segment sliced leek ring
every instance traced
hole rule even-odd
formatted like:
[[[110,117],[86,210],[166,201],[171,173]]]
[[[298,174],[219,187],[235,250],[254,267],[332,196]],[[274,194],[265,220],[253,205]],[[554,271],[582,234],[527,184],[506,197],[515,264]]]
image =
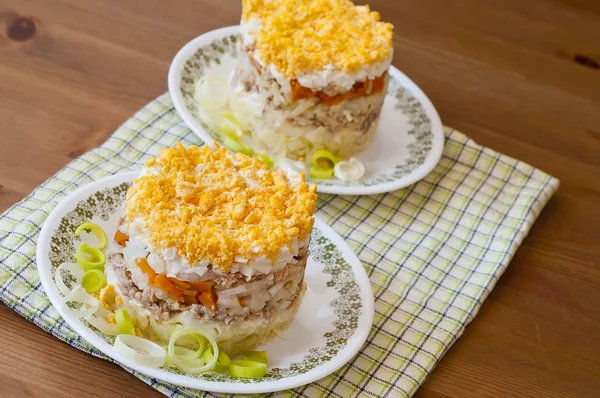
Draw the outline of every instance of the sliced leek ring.
[[[85,273],[81,281],[82,287],[89,293],[94,293],[98,291],[107,285],[107,280],[105,276],[103,271],[96,269],[91,269]]]
[[[265,163],[266,167],[269,169],[273,168],[275,161],[270,157],[266,155],[262,154],[258,156],[258,159],[264,163]]]
[[[186,373],[193,374],[199,374],[208,371],[214,367],[218,359],[219,348],[218,347],[216,341],[213,336],[200,328],[189,327],[180,329],[173,333],[169,341],[167,352],[169,357],[173,364]],[[178,339],[187,336],[192,336],[194,335],[201,336],[207,340],[216,354],[213,357],[210,362],[200,365],[200,361],[191,366],[189,364],[189,359],[183,359],[178,356],[175,346]]]
[[[229,88],[227,82],[223,79],[214,75],[204,75],[196,84],[194,98],[202,107],[209,109],[217,109],[223,107],[228,101],[228,94]]]
[[[117,351],[126,358],[140,365],[146,366],[154,368],[159,368],[163,366],[166,360],[166,352],[161,346],[151,341],[134,335],[120,334],[115,338],[114,346]]]
[[[239,152],[244,154],[248,156],[254,156],[254,151],[252,148],[238,140],[234,139],[229,136],[225,136],[223,139],[223,145],[230,149],[233,152]]]
[[[339,160],[334,154],[327,150],[323,149],[320,149],[315,151],[312,155],[311,160],[312,167],[323,169],[333,169],[336,164]]]
[[[363,176],[365,172],[365,168],[362,162],[355,158],[352,158],[348,160],[341,161],[335,165],[334,169],[334,173],[337,178],[341,180],[346,182],[359,180]]]
[[[195,334],[190,335],[179,337],[179,345],[175,345],[175,353],[179,358],[186,359],[196,359],[200,358],[206,349],[208,344],[206,339],[202,336]],[[198,344],[198,348],[193,348],[194,341]],[[180,328],[179,328],[174,331],[171,334],[172,337]]]
[[[247,360],[258,362],[261,362],[266,364],[268,360],[268,356],[266,351],[248,351],[241,354],[242,355],[242,359]]]
[[[83,287],[79,286],[72,290],[64,299],[64,309],[69,312],[74,316],[78,318],[86,317],[95,313],[98,309],[100,305],[100,302],[92,296],[87,293]],[[72,308],[68,303],[80,304],[80,308]]]
[[[214,366],[211,370],[217,373],[223,373],[227,371],[231,362],[231,360],[225,352],[221,350],[218,357],[217,361]],[[210,347],[204,351],[203,356],[204,361],[207,363],[211,362],[213,356],[213,352],[211,347]]]
[[[243,130],[241,125],[234,115],[229,112],[225,112],[222,114],[223,120],[224,118],[223,123],[227,125],[229,129],[229,130],[233,135],[233,136],[238,138],[243,136]]]
[[[78,264],[86,271],[93,269],[103,270],[106,262],[106,256],[100,249],[90,246],[86,243],[82,243],[79,247],[76,254],[76,259]],[[88,254],[88,257],[84,256]]]
[[[309,172],[309,176],[310,178],[319,179],[330,179],[334,174],[334,170],[333,168],[325,169],[314,167],[312,167]]]
[[[98,249],[102,250],[106,248],[107,244],[107,237],[105,231],[98,225],[91,222],[87,222],[82,224],[76,229],[75,234],[76,237],[79,237],[82,231],[88,230],[95,234],[99,240],[99,244]]]
[[[65,296],[69,295],[72,291],[72,290],[80,285],[85,272],[80,265],[73,263],[63,263],[56,269],[54,281],[59,291]],[[75,284],[71,290],[65,283],[63,277],[63,271],[67,272],[74,280],[73,283]]]
[[[88,323],[101,332],[107,335],[112,336],[116,336],[120,334],[120,329],[116,326],[111,326],[106,320],[100,313],[100,310],[103,309],[107,311],[104,307],[100,307],[98,311],[95,313],[84,318]]]
[[[116,322],[121,334],[136,335],[134,326],[130,316],[128,312],[125,308],[120,308],[115,311],[115,318]]]
[[[235,377],[246,378],[257,378],[265,376],[267,371],[267,364],[260,362],[245,360],[233,360],[229,367],[229,371],[231,375]]]

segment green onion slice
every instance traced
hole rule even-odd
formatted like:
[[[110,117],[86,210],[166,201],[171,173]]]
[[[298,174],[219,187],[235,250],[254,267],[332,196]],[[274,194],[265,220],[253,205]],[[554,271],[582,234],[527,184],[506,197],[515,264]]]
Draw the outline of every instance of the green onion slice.
[[[247,145],[239,141],[228,136],[223,137],[223,145],[224,145],[232,151],[235,152],[239,152],[249,156],[253,156],[254,154],[254,150],[250,147]]]
[[[271,169],[274,165],[274,161],[271,157],[262,154],[258,156],[258,159],[262,161],[266,165],[268,169]]]
[[[265,376],[267,369],[267,364],[260,362],[253,361],[247,360],[233,360],[229,367],[229,371],[231,376],[243,378],[257,378]]]
[[[149,340],[133,335],[121,334],[116,337],[115,340],[114,346],[117,351],[126,358],[140,365],[156,368],[160,368],[164,365],[166,358],[165,350],[157,344]]]
[[[83,243],[79,248],[76,254],[77,263],[83,267],[85,271],[92,269],[104,270],[103,269],[106,262],[106,256],[101,250]]]
[[[267,364],[268,358],[266,351],[248,351],[241,354],[243,360],[247,360],[252,361],[259,362]]]
[[[107,285],[107,280],[104,274],[104,272],[98,269],[91,269],[85,273],[82,279],[81,284],[86,291],[91,294],[98,291]]]
[[[334,168],[327,169],[323,169],[315,167],[312,167],[309,172],[309,176],[310,178],[319,179],[329,179],[333,176],[334,172]]]
[[[313,167],[320,169],[333,169],[335,165],[338,161],[337,157],[329,151],[324,149],[320,149],[315,151],[312,156],[311,161]]]
[[[115,311],[115,318],[116,322],[121,334],[135,335],[135,329],[132,321],[130,316],[125,308],[120,308]]]
[[[223,373],[227,371],[231,362],[231,360],[225,352],[221,350],[218,357],[217,361],[214,366],[211,370],[218,373]],[[203,356],[205,362],[210,363],[213,357],[212,347],[210,347],[204,351]]]
[[[218,359],[219,348],[213,336],[200,328],[189,327],[180,329],[173,333],[169,341],[167,352],[167,354],[174,365],[186,373],[193,374],[198,374],[203,373],[213,368]],[[207,363],[202,359],[202,364],[200,364],[200,360],[196,361],[192,364],[190,364],[190,359],[180,358],[177,354],[176,347],[176,343],[180,338],[195,335],[202,337],[208,341],[213,350],[217,354],[213,356],[211,360]]]
[[[102,250],[106,248],[107,244],[107,237],[105,231],[101,227],[94,223],[90,222],[87,222],[82,224],[76,229],[75,234],[76,237],[79,237],[82,231],[86,230],[90,231],[96,235],[99,241],[99,249]]]

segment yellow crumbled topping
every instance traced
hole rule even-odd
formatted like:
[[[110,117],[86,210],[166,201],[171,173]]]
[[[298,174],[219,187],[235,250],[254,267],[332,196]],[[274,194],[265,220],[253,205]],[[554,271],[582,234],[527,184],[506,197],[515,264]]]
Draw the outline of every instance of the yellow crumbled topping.
[[[175,148],[163,149],[159,156],[148,161],[144,166],[152,172],[139,177],[127,193],[126,205],[126,220],[130,222],[137,218],[143,218],[150,233],[150,242],[157,249],[175,248],[179,255],[190,260],[191,266],[203,259],[228,272],[236,256],[249,259],[262,255],[275,260],[283,246],[290,246],[294,238],[305,239],[312,230],[316,205],[316,186],[306,184],[304,175],[300,173],[300,183],[291,186],[282,170],[267,170],[264,164],[257,159],[238,153],[233,154],[225,148],[212,149],[208,145],[185,147],[179,143]]]
[[[371,12],[369,6],[355,6],[350,0],[242,0],[243,10],[242,21],[247,22],[252,19],[257,19],[263,28],[255,34],[257,51],[263,62],[275,65],[278,71],[293,80],[301,72],[319,71],[330,65],[344,72],[354,72],[363,66],[383,62],[388,56],[392,48],[393,26],[389,23],[380,22],[380,15],[376,12]]]
[[[109,284],[103,288],[100,292],[99,295],[99,299],[102,306],[107,309],[111,311],[113,310],[113,305],[115,301],[116,295],[114,287],[112,284]]]

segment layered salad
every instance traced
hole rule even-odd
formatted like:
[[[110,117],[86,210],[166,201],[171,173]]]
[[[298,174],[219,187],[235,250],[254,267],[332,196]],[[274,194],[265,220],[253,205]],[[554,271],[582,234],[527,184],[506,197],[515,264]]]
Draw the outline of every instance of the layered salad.
[[[228,135],[225,144],[247,153],[260,153],[270,157],[277,166],[304,170],[313,178],[332,178],[337,162],[347,162],[368,146],[376,132],[389,80],[388,71],[393,55],[392,24],[381,22],[378,13],[370,10],[369,6],[357,6],[348,0],[242,0],[243,11],[239,44],[239,61],[228,87],[231,91],[226,111],[212,109],[214,94],[215,78],[206,76],[198,82],[196,94],[200,104],[200,116],[214,131]],[[340,173],[335,176],[344,180],[356,180],[362,176],[362,172]],[[287,164],[277,164],[280,159],[285,159]],[[342,168],[348,168],[348,164],[342,163]]]
[[[220,347],[231,356],[252,349],[285,328],[295,316],[306,288],[304,277],[316,199],[316,187],[308,185],[303,174],[287,175],[283,170],[268,170],[263,162],[240,153],[233,153],[225,148],[212,148],[208,145],[185,147],[180,144],[176,147],[162,150],[158,156],[148,161],[128,192],[124,206],[124,214],[114,238],[122,249],[109,253],[105,272],[109,283],[142,334],[156,341],[168,341],[172,333],[179,328],[195,327],[212,333]]]

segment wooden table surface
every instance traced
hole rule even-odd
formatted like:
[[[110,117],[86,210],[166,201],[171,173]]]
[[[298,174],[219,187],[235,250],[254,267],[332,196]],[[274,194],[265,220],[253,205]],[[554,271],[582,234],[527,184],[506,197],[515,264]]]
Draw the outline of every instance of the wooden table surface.
[[[444,123],[457,128],[481,144],[527,162],[561,179],[561,185],[477,316],[418,392],[419,397],[498,397],[528,396],[551,397],[594,397],[600,395],[600,0],[373,0],[372,7],[395,25],[395,65],[421,86],[435,104]],[[0,0],[0,212],[15,203],[72,159],[103,142],[128,116],[166,90],[169,62],[181,46],[194,37],[209,30],[239,23],[240,0]],[[2,305],[0,309],[0,397],[97,396],[161,396],[157,392],[116,366],[83,353],[54,338]]]

